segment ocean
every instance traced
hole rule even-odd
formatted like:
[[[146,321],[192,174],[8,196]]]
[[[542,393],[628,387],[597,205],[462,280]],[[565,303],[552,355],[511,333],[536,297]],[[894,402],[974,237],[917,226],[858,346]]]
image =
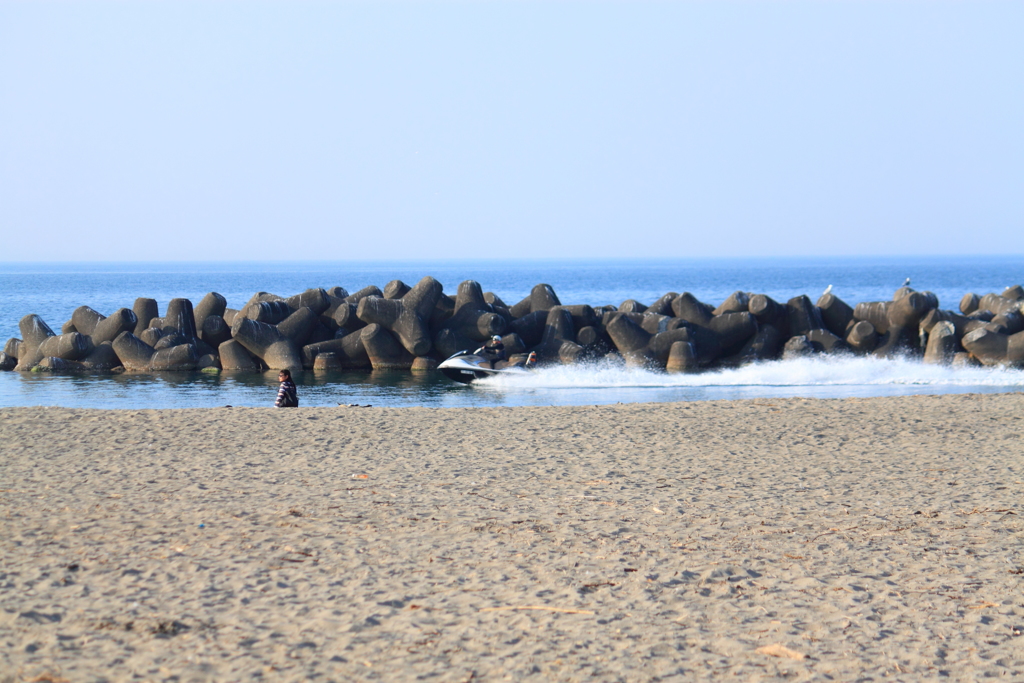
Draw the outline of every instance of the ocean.
[[[848,304],[889,299],[908,277],[915,289],[935,292],[942,308],[956,310],[964,293],[984,294],[1024,282],[1024,256],[981,257],[615,260],[508,260],[215,263],[0,263],[0,341],[19,336],[17,323],[25,314],[37,313],[57,332],[76,307],[86,304],[106,315],[142,296],[157,299],[162,313],[171,298],[186,297],[196,302],[207,292],[216,291],[227,297],[229,307],[239,308],[258,290],[287,296],[314,287],[342,286],[352,292],[371,284],[381,287],[395,278],[412,284],[428,274],[440,280],[451,295],[462,280],[474,279],[512,305],[540,281],[551,285],[563,303],[614,304],[633,298],[647,305],[668,291],[690,291],[702,300],[716,305],[736,290],[765,293],[780,301],[805,293],[814,301],[828,287]],[[766,363],[694,375],[673,375],[601,365],[550,368],[519,379],[501,378],[464,387],[435,374],[416,376],[405,373],[304,373],[298,380],[303,406],[359,405],[453,407],[523,405],[573,405],[801,396],[829,398],[916,394],[1018,391],[1024,389],[1024,371],[1007,369],[933,367],[908,359],[824,358]],[[245,376],[212,376],[195,373],[72,377],[0,372],[0,406],[54,406],[108,408],[175,408],[266,405],[272,403],[277,374]]]

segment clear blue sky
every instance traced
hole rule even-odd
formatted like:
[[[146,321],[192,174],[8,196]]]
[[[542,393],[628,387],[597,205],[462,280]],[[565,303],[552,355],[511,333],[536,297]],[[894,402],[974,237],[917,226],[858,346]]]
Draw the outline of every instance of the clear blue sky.
[[[424,258],[491,256],[655,257],[1024,253],[1024,3],[964,2],[459,2],[455,3],[185,2],[0,2],[0,260],[190,260]]]

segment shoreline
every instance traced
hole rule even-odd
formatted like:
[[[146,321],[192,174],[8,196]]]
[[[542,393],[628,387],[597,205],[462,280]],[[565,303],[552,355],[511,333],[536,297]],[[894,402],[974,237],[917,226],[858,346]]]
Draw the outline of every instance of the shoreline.
[[[1024,393],[838,399],[756,399],[586,406],[487,408],[112,409],[0,408],[0,641],[0,667],[13,682],[45,675],[69,680],[380,679],[436,675],[439,680],[502,679],[612,680],[735,675],[762,680],[871,676],[973,680],[986,675],[1024,676],[1021,523],[1024,482]]]
[[[341,403],[393,407],[434,406],[601,405],[636,402],[655,404],[715,400],[759,400],[798,397],[820,400],[843,399],[847,397],[1011,393],[1024,389],[1024,372],[994,368],[943,368],[912,362],[863,358],[838,361],[811,359],[757,364],[712,375],[672,375],[599,366],[581,369],[564,367],[517,380],[470,388],[430,372],[413,378],[390,372],[331,375],[308,373],[298,377],[302,406],[333,407]],[[0,407],[62,406],[86,409],[172,409],[270,405],[277,389],[276,372],[265,375],[222,376],[138,375],[86,379],[51,376],[22,377],[19,373],[0,373]]]

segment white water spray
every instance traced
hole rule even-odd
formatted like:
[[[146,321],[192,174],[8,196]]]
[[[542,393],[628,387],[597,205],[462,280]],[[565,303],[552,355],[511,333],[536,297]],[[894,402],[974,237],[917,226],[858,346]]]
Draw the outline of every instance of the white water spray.
[[[706,398],[708,392],[725,395],[766,396],[770,395],[861,396],[919,393],[952,393],[1024,390],[1024,371],[997,367],[953,367],[924,364],[917,360],[846,357],[824,357],[756,363],[733,369],[725,369],[695,374],[670,374],[640,369],[630,369],[604,362],[586,365],[548,367],[529,374],[500,375],[473,384],[484,390],[507,393],[570,390],[680,390],[682,399],[688,396]],[[663,391],[654,391],[651,400],[664,400]]]

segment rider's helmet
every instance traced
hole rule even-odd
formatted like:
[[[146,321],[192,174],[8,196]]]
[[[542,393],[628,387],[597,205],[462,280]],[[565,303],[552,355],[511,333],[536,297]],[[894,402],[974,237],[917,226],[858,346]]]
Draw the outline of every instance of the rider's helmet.
[[[501,337],[498,335],[494,335],[491,337],[491,341],[497,342],[501,341]]]

